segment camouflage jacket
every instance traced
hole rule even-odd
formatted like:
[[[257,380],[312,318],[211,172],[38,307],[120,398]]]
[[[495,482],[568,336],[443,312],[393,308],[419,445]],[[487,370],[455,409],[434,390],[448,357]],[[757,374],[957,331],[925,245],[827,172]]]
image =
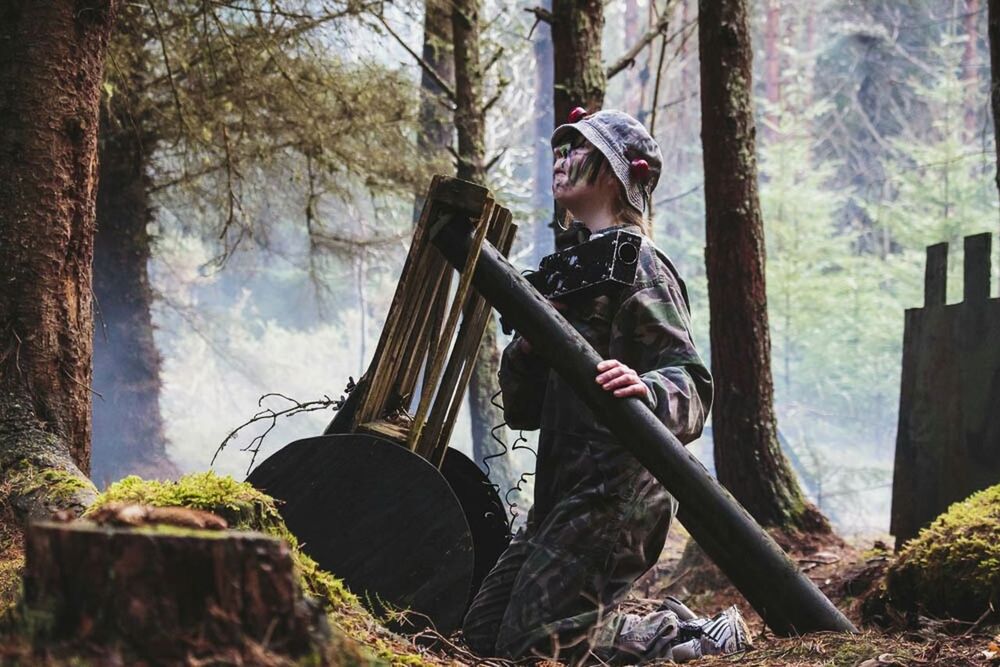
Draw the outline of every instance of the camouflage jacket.
[[[660,258],[650,242],[644,238],[635,283],[615,296],[600,296],[588,302],[573,305],[563,312],[564,317],[580,332],[603,358],[619,360],[636,371],[648,388],[646,402],[663,424],[685,444],[699,437],[712,402],[712,378],[693,343],[689,313],[678,277]],[[537,355],[524,352],[516,339],[504,350],[500,372],[505,417],[510,427],[531,430],[539,428],[550,433],[607,442],[614,440],[608,429],[596,420],[591,411],[570,386]]]

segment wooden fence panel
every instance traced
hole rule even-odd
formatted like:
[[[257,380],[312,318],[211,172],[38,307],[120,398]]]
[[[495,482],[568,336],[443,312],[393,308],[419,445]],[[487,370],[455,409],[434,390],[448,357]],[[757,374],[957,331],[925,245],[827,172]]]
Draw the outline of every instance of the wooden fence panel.
[[[1000,483],[1000,298],[990,299],[990,234],[982,234],[965,238],[964,301],[945,306],[945,278],[947,262],[947,243],[928,247],[924,307],[906,310],[899,420],[896,447],[890,532],[895,536],[897,549],[952,504],[983,488]]]

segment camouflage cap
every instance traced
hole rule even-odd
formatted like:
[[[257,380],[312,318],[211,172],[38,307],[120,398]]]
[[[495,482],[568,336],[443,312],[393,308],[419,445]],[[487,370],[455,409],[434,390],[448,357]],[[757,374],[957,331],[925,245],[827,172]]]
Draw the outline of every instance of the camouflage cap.
[[[658,181],[662,166],[662,154],[657,143],[639,121],[627,113],[616,110],[602,110],[588,115],[577,121],[558,126],[551,136],[551,144],[553,148],[565,142],[567,133],[575,129],[595,146],[608,160],[615,174],[624,187],[629,203],[641,213],[647,210],[647,201]],[[648,166],[648,173],[644,180],[642,171],[633,168],[633,161],[644,160]]]

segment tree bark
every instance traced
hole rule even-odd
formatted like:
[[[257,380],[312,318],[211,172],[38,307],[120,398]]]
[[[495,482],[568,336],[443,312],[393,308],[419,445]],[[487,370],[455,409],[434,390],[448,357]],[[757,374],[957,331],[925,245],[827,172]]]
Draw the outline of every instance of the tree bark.
[[[160,357],[154,341],[151,313],[153,294],[147,276],[152,244],[147,227],[153,216],[149,195],[150,188],[149,165],[156,140],[147,134],[148,119],[131,117],[142,105],[140,100],[118,102],[129,93],[121,90],[101,107],[99,147],[100,178],[97,193],[97,230],[95,242],[93,283],[98,315],[94,338],[94,390],[98,394],[93,411],[94,440],[92,477],[100,486],[133,473],[145,478],[173,478],[180,473],[167,455],[164,425],[160,410]]]
[[[456,97],[455,122],[458,140],[458,178],[485,186],[485,116],[482,99],[483,74],[479,56],[479,20],[480,0],[452,0],[452,30],[455,68],[455,89]],[[493,404],[491,399],[498,389],[498,376],[500,360],[496,318],[491,315],[485,328],[468,390],[473,451],[473,459],[482,466],[486,457],[498,453],[499,445],[492,437],[492,428],[505,423],[502,414]],[[488,461],[491,480],[501,487],[501,495],[514,484],[517,477],[511,467],[511,456],[502,456]]]
[[[25,512],[40,511],[46,504],[82,504],[92,497],[93,490],[85,476],[90,464],[92,351],[93,322],[91,288],[97,170],[98,104],[106,51],[117,7],[115,0],[33,2],[22,0],[6,3],[0,25],[0,171],[0,263],[5,273],[0,296],[0,468],[8,481],[20,470],[59,470],[79,485],[57,499],[30,494]]]
[[[556,126],[567,122],[570,111],[577,107],[583,107],[589,112],[596,112],[603,106],[606,87],[606,75],[602,58],[602,41],[604,22],[603,3],[599,0],[552,0],[552,17],[551,30],[553,61],[553,82],[554,122]],[[555,224],[559,225],[566,211],[555,205]]]
[[[762,525],[815,532],[830,532],[829,523],[805,499],[778,442],[774,409],[764,265],[765,255],[764,236],[757,185],[755,135],[751,91],[752,56],[746,0],[701,0],[699,7],[699,42],[701,69],[702,132],[706,211],[706,258],[709,298],[712,369],[715,379],[716,397],[713,414],[714,453],[718,478]]]
[[[420,131],[416,140],[420,154],[428,159],[445,164],[448,159],[448,148],[452,145],[454,128],[448,117],[445,93],[432,75],[422,69],[421,87]],[[454,85],[454,57],[452,52],[451,5],[443,0],[426,0],[425,7],[422,58],[437,74],[442,81]],[[424,190],[420,190],[416,195],[414,211],[414,222],[418,219],[423,207]]]
[[[41,631],[47,641],[92,642],[100,646],[124,644],[139,658],[162,664],[190,664],[186,658],[199,652],[223,653],[223,649],[257,642],[276,652],[299,655],[316,650],[328,631],[318,605],[306,602],[296,579],[290,549],[284,541],[254,532],[220,532],[169,527],[117,528],[79,521],[67,524],[40,522],[29,527],[26,537],[25,601],[27,609],[48,615],[52,623]]]

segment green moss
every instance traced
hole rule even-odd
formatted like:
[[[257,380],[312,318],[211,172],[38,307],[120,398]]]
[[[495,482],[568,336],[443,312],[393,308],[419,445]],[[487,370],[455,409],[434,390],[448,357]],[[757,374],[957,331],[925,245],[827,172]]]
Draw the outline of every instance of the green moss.
[[[87,515],[110,502],[131,502],[163,507],[178,506],[210,511],[224,518],[232,528],[266,533],[284,539],[290,546],[294,562],[304,590],[309,594],[319,599],[330,609],[359,605],[357,598],[333,575],[320,569],[316,562],[301,550],[295,537],[288,530],[278,512],[274,500],[245,482],[239,482],[228,476],[219,476],[212,472],[189,474],[174,482],[147,481],[135,476],[129,476],[109,486],[88,510]]]
[[[90,481],[66,471],[55,468],[44,468],[40,469],[27,460],[21,460],[16,465],[15,471],[9,477],[12,491],[20,495],[26,495],[37,492],[44,493],[45,501],[56,506],[65,506],[72,503],[80,491],[97,491]]]
[[[972,495],[964,501],[954,504],[901,550],[898,560],[888,569],[886,588],[890,603],[904,609],[923,609],[937,615],[975,620],[992,604],[1000,600],[1000,484]]]

